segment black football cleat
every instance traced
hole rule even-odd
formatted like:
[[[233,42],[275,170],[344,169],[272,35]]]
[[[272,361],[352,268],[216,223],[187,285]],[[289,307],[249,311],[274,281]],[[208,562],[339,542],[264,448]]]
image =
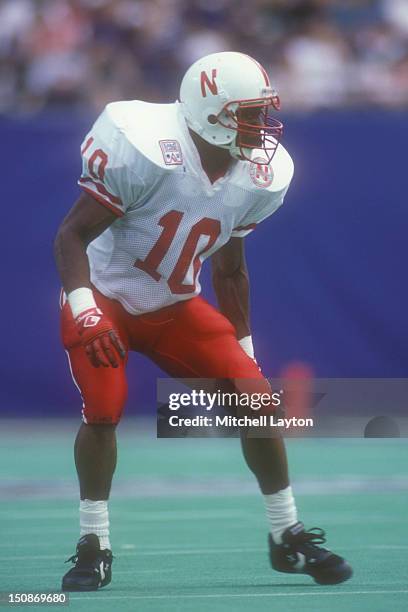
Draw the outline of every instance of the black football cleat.
[[[326,542],[325,533],[322,529],[315,528],[305,531],[303,523],[299,522],[285,530],[282,536],[282,544],[276,544],[269,534],[269,551],[270,561],[273,569],[281,572],[307,574],[313,578],[316,583],[324,585],[337,584],[347,580],[351,577],[353,572],[351,567],[346,560],[319,545]]]
[[[76,554],[69,558],[66,562],[72,561],[75,565],[64,576],[62,582],[62,591],[93,591],[110,583],[111,579],[111,568],[113,556],[110,550],[101,550],[98,536],[94,534],[88,534],[80,538],[76,550]]]

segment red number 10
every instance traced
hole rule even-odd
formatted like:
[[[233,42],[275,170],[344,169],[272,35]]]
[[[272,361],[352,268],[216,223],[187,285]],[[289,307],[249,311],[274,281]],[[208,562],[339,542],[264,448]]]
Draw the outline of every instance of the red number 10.
[[[182,294],[194,292],[196,278],[201,266],[200,255],[211,249],[221,232],[221,225],[219,220],[205,217],[193,225],[183,247],[178,260],[168,280],[168,285],[173,294]],[[181,222],[184,213],[174,210],[167,213],[159,220],[159,224],[163,229],[159,238],[147,256],[144,260],[139,259],[135,262],[134,266],[150,275],[154,280],[159,281],[161,276],[157,269],[167,253],[173,241]],[[193,257],[199,240],[202,235],[209,237],[207,245]],[[193,284],[183,284],[184,279],[192,262],[193,262]]]

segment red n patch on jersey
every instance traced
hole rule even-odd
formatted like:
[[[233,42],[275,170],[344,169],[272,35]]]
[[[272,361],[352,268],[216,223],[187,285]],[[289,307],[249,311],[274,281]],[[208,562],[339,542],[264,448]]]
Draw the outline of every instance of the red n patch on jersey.
[[[218,90],[217,85],[215,81],[217,74],[217,69],[213,67],[211,77],[211,81],[205,71],[201,71],[201,88],[202,96],[205,97],[207,96],[206,86],[213,95],[218,95]]]
[[[267,188],[272,184],[274,176],[273,171],[270,165],[266,164],[264,159],[260,157],[253,158],[254,163],[250,164],[250,168],[249,169],[251,178],[254,184],[259,187]]]

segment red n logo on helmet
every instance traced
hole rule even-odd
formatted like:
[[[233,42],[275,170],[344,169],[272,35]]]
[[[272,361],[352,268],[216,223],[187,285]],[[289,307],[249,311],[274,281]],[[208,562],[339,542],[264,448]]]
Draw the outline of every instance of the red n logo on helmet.
[[[207,96],[206,86],[213,95],[218,95],[218,90],[217,85],[215,81],[217,74],[217,69],[213,67],[211,77],[211,81],[205,71],[201,71],[201,88],[202,96],[205,97]]]

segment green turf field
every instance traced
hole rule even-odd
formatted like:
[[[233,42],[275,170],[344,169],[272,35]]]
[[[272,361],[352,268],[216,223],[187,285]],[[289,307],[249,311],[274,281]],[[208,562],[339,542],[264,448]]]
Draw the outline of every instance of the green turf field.
[[[329,545],[349,560],[355,568],[355,576],[342,586],[316,587],[310,578],[275,573],[269,568],[266,551],[266,525],[261,498],[241,458],[237,440],[155,440],[153,431],[128,419],[119,428],[119,462],[110,509],[114,559],[112,584],[97,593],[71,594],[69,609],[104,612],[110,610],[181,612],[261,610],[286,611],[408,611],[408,440],[291,440],[288,445],[292,476],[300,517],[308,527],[319,526],[327,529]],[[2,421],[0,437],[0,464],[1,530],[0,591],[59,591],[61,575],[69,568],[62,562],[73,553],[78,534],[77,493],[72,457],[72,444],[78,423],[71,421],[42,422],[22,422]],[[37,611],[39,606],[25,607]]]

